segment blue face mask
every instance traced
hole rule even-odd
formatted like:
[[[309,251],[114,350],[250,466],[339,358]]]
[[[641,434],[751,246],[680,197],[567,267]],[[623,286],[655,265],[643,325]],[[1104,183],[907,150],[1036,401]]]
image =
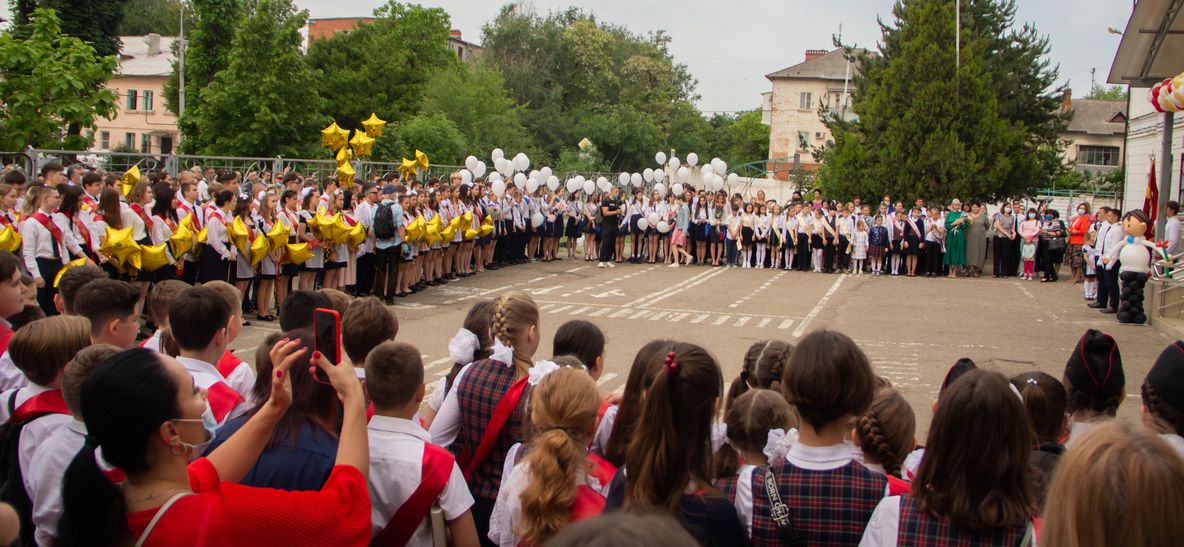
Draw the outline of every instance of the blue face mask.
[[[1045,215],[1044,219],[1047,221],[1051,221],[1053,217],[1050,215]]]
[[[207,434],[207,440],[196,444],[181,443],[189,451],[188,458],[190,462],[194,461],[203,455],[214,438],[218,424],[207,399],[205,409],[200,419],[177,419],[171,420],[177,422],[201,422]]]

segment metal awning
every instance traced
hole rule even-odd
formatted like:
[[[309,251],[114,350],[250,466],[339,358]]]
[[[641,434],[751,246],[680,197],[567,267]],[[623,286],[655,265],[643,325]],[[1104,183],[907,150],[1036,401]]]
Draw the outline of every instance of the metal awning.
[[[1138,0],[1126,27],[1107,79],[1110,84],[1128,84],[1135,87],[1151,87],[1164,79],[1173,77],[1184,71],[1184,16],[1180,16],[1184,8],[1184,0]]]

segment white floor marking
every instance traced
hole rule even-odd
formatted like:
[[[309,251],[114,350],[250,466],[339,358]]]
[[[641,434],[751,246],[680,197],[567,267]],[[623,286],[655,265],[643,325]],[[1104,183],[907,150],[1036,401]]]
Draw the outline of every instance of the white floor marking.
[[[638,319],[651,313],[653,313],[649,310],[642,310],[629,317],[629,319]]]
[[[701,314],[690,322],[693,324],[697,324],[700,323],[704,320],[710,316],[710,314]]]
[[[724,270],[709,270],[696,274],[676,285],[667,286],[659,290],[644,296],[626,304],[626,306],[635,306],[644,305],[654,299],[661,295],[685,286],[688,283],[704,277],[713,273],[721,272]]]
[[[601,316],[613,308],[600,308],[588,314],[589,317],[597,317]]]
[[[723,315],[716,319],[713,323],[713,325],[721,325],[732,317],[728,315]]]
[[[657,320],[661,319],[667,315],[669,314],[669,312],[661,311],[662,312],[655,313],[653,316],[649,317],[649,320]]]
[[[451,364],[451,358],[447,357],[438,359],[424,365],[425,371],[429,371],[433,370],[438,367],[445,364]],[[452,367],[448,367],[449,369]]]
[[[801,322],[791,335],[795,338],[800,337],[806,330],[812,321],[825,306],[832,295],[836,292],[843,281],[847,278],[847,274],[841,274],[831,286],[828,290],[814,307]]]
[[[752,318],[748,316],[743,316],[738,319],[734,325],[736,327],[742,327],[749,322]]]
[[[672,290],[651,299],[644,305],[648,306],[677,294],[686,290],[694,287],[712,278],[723,274],[726,270],[721,269],[713,272],[708,272],[708,275],[697,279],[693,282],[676,284]]]
[[[619,375],[616,373],[604,373],[597,381],[597,385],[601,386],[617,377]]]
[[[552,313],[559,313],[565,310],[574,307],[571,305],[564,305],[553,309],[549,311]]]
[[[773,320],[770,318],[764,318],[757,324],[756,328],[764,328]]]
[[[690,314],[686,312],[682,312],[684,313],[679,313],[671,317],[670,320],[672,322],[678,322],[682,320]]]
[[[565,273],[572,273],[588,268],[588,266],[582,266],[567,270],[566,269]]]
[[[633,312],[633,310],[627,308],[623,308],[609,315],[609,318],[617,318],[622,317],[629,314]]]
[[[568,313],[568,315],[576,316],[586,312],[592,308],[592,306],[584,306],[579,308]]]
[[[539,306],[538,309],[541,311],[546,311],[550,308],[554,307],[556,305],[552,303],[547,303],[549,304],[544,304]]]
[[[795,322],[791,319],[785,319],[779,324],[777,328],[780,329],[786,329],[791,326]]]

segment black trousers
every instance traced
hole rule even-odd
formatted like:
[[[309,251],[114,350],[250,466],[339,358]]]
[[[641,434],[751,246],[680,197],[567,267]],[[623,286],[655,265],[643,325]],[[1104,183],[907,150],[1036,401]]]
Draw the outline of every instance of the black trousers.
[[[834,267],[836,252],[836,248],[834,244],[834,240],[824,240],[823,251],[823,272],[830,273],[834,271]]]
[[[804,272],[810,271],[812,267],[811,262],[811,251],[809,242],[810,236],[804,233],[799,233],[796,248],[796,258],[797,262],[795,265],[797,270]]]
[[[1141,324],[1146,322],[1146,317],[1143,306],[1144,300],[1144,287],[1148,278],[1147,274],[1142,272],[1125,272],[1120,274],[1121,290],[1121,300],[1118,307],[1117,319],[1120,323]]]
[[[393,298],[398,278],[398,269],[402,259],[401,244],[385,249],[376,249],[374,256],[375,267],[373,271],[373,294],[380,298]],[[359,291],[362,286],[359,282]]]
[[[365,296],[370,294],[374,283],[376,255],[373,251],[364,255],[358,256],[356,260],[356,273],[355,292],[356,296]]]
[[[1119,273],[1120,263],[1119,263],[1109,270],[1099,267],[1098,272],[1099,287],[1098,294],[1098,303],[1103,306],[1116,309],[1119,305],[1120,284]]]
[[[993,274],[997,276],[1008,277],[1015,274],[1015,268],[1008,269],[1008,265],[1010,257],[1011,246],[1011,242],[1010,238],[997,236],[993,238],[992,254],[993,258]]]
[[[614,260],[615,250],[615,241],[618,235],[618,227],[615,223],[605,222],[601,225],[599,262],[610,262]]]
[[[38,304],[47,317],[57,315],[58,313],[54,302],[54,298],[58,291],[53,285],[57,274],[63,265],[60,259],[50,258],[43,258],[37,257],[36,262],[38,269],[37,275],[42,278],[44,282],[44,286],[37,289],[37,298]]]
[[[928,242],[925,247],[925,270],[927,274],[942,275],[942,252],[940,242]]]
[[[850,265],[850,254],[848,251],[849,239],[845,236],[839,236],[838,240],[837,259],[837,266],[839,270],[846,271]]]

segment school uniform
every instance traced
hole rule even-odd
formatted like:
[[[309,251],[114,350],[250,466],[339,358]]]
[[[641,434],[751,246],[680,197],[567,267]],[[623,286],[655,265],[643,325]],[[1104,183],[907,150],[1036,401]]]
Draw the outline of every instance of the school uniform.
[[[177,222],[169,216],[154,215],[150,216],[149,237],[153,245],[166,244],[176,230]],[[166,245],[166,251],[170,259],[170,264],[160,268],[150,274],[152,281],[157,282],[176,278],[177,272],[175,265],[177,258],[172,256],[171,249]]]
[[[319,272],[325,269],[324,246],[323,240],[316,249],[310,249],[312,256],[300,265],[300,272]],[[320,236],[313,228],[315,213],[307,210],[300,210],[298,213],[298,222],[305,227],[305,233],[313,236],[314,240],[318,240]]]
[[[377,208],[377,204],[372,204],[365,200],[361,200],[355,208],[354,213],[355,219],[366,227],[367,235],[363,242],[357,247],[355,263],[356,270],[354,283],[356,296],[366,296],[371,294],[374,283],[376,257],[375,250],[375,239],[372,232],[374,214]],[[474,222],[479,222],[478,218],[474,217]]]
[[[62,502],[62,483],[66,469],[84,445],[87,432],[85,422],[71,418],[64,426],[57,429],[41,444],[36,448],[31,462],[30,473],[25,478],[32,507],[32,523],[35,528],[34,537],[37,545],[47,546],[53,544],[59,522],[63,511]],[[105,474],[110,473],[117,476],[119,472],[111,470],[110,466],[100,460],[100,465]]]
[[[753,507],[753,477],[758,468],[750,464],[742,464],[733,476],[715,479],[714,486],[726,497],[731,501],[741,522],[744,526],[748,538],[752,537]]]
[[[207,390],[207,398],[215,418],[220,426],[228,420],[242,415],[251,410],[244,399],[250,392],[240,393],[232,387],[214,365],[197,359],[180,356],[176,360],[184,366],[194,379],[196,386]]]
[[[371,520],[372,536],[376,535],[387,526],[391,519],[424,481],[425,470],[441,472],[428,465],[445,465],[449,460],[437,460],[442,449],[430,444],[430,435],[416,422],[399,418],[375,415],[368,424],[370,467],[367,481],[371,500]],[[434,499],[440,506],[446,520],[457,519],[472,507],[473,500],[459,466],[452,460],[445,484]],[[420,518],[414,532],[406,545],[414,547],[429,547],[433,544],[428,518]]]
[[[47,316],[58,315],[53,299],[58,290],[53,286],[54,279],[63,266],[73,258],[85,256],[78,240],[74,237],[69,220],[64,215],[57,213],[48,214],[38,211],[24,220],[20,230],[23,239],[21,251],[25,266],[30,275],[44,279],[44,285],[37,289],[37,302]]]
[[[17,439],[17,458],[21,483],[29,500],[33,499],[35,492],[33,485],[35,453],[56,432],[72,420],[60,390],[31,383],[27,386],[0,394],[0,423],[23,424]],[[31,542],[33,531],[28,527],[22,527],[22,537]],[[28,519],[29,515],[21,515],[22,520]],[[56,486],[60,488],[60,481]]]
[[[804,272],[810,271],[811,264],[810,255],[812,233],[811,235],[813,220],[811,215],[802,213],[796,216],[797,232],[797,239],[795,252],[798,270]]]
[[[235,279],[238,281],[249,281],[254,279],[256,275],[256,268],[251,264],[250,253],[250,246],[259,231],[253,220],[246,219],[245,218],[243,224],[246,228],[247,234],[242,247],[237,247],[237,255],[235,263]]]
[[[530,467],[523,462],[517,462],[507,471],[503,471],[503,479],[492,515],[488,537],[500,547],[515,547],[521,544],[522,538],[517,532],[522,524],[522,494],[531,482]],[[576,481],[577,487],[574,499],[568,513],[569,523],[573,523],[602,514],[605,506],[605,493],[615,474],[616,468],[598,456],[590,454],[587,459],[589,472],[577,472]],[[520,448],[510,457],[516,459],[522,455]],[[508,458],[506,464],[507,468],[513,462]]]
[[[293,211],[281,208],[276,218],[279,223],[283,224],[288,231],[288,244],[299,243],[296,236],[298,227],[300,223],[300,219],[297,213]],[[286,261],[287,250],[281,251],[281,257],[278,271],[278,275],[291,278],[297,276],[300,270],[300,265],[291,263]]]
[[[226,218],[221,210],[215,210],[210,213],[207,219],[207,242],[200,255],[200,264],[197,281],[203,283],[216,280],[231,281],[231,273],[235,263],[232,257]]]
[[[772,515],[772,503],[765,487],[766,474],[770,472],[777,486],[778,495],[788,511],[790,525],[807,545],[854,546],[858,544],[876,506],[888,492],[888,479],[883,475],[870,470],[852,459],[852,447],[847,443],[824,447],[809,447],[797,442],[789,450],[785,461],[753,474],[753,507],[752,542],[756,547],[779,545],[785,542]]]
[[[970,547],[988,545],[1002,546],[1019,545],[1029,530],[1030,522],[1012,526],[973,530],[956,527],[946,519],[932,515],[921,507],[916,498],[908,494],[884,498],[876,508],[860,542],[859,547],[885,547],[925,545],[940,545],[944,547]]]

